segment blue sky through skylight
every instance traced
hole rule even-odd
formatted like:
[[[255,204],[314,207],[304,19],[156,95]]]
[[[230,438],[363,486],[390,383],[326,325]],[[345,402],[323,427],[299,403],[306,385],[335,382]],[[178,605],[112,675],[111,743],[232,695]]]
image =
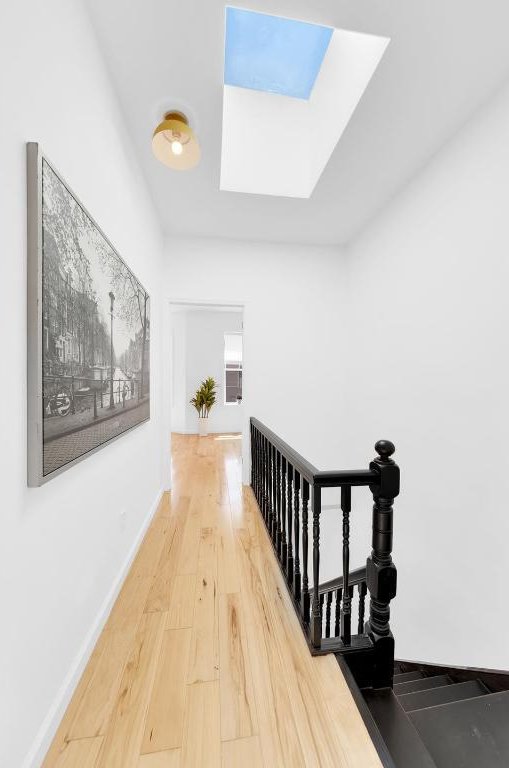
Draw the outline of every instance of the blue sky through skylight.
[[[228,85],[269,92],[302,99],[309,99],[333,32],[332,28],[290,19],[235,8],[226,7],[225,69],[223,82]]]

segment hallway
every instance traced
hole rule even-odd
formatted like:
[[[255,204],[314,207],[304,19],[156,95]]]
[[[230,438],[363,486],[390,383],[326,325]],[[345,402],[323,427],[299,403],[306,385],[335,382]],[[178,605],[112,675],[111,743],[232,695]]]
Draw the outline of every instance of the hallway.
[[[235,435],[188,436],[173,435],[173,491],[161,503],[59,729],[44,763],[45,768],[156,768],[226,766],[248,768],[252,766],[377,768],[380,763],[333,656],[311,658],[250,489],[241,487],[241,440]]]

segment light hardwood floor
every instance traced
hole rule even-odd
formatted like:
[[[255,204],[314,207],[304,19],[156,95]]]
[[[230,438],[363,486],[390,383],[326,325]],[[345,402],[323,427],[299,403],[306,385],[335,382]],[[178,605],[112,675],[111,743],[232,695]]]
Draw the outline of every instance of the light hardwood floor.
[[[174,490],[164,497],[61,724],[44,763],[44,768],[214,768],[285,767],[380,768],[380,763],[334,657],[311,658],[250,489],[241,487],[240,440],[237,436],[173,436]]]

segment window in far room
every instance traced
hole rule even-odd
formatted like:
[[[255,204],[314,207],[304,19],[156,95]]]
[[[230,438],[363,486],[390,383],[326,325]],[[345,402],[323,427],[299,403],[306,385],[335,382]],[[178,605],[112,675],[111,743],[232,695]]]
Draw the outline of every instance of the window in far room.
[[[225,396],[225,404],[236,403],[240,403],[242,399],[242,333],[226,333],[224,337],[224,360],[225,382],[224,390]]]

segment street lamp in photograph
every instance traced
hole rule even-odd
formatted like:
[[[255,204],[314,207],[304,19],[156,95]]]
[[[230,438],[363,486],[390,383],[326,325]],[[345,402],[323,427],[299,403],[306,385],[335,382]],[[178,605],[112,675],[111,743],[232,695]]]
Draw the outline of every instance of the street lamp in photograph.
[[[113,358],[113,319],[114,305],[115,297],[112,291],[109,292],[110,304],[110,400],[109,409],[114,409],[115,407],[114,403],[113,382],[114,375]]]

